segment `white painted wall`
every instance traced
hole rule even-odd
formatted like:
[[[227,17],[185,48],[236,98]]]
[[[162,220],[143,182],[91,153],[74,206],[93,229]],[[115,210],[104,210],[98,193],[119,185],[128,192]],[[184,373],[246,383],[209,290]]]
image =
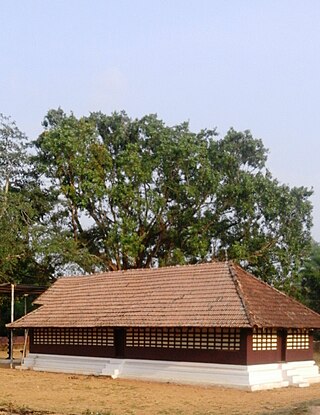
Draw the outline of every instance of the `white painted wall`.
[[[110,376],[114,378],[122,378],[160,381],[178,383],[206,385],[219,385],[247,389],[254,391],[258,390],[285,387],[291,385],[303,387],[315,382],[320,382],[319,367],[312,361],[251,365],[235,365],[183,362],[124,359],[102,358],[57,355],[29,354],[23,363],[23,368],[41,371],[45,371]]]

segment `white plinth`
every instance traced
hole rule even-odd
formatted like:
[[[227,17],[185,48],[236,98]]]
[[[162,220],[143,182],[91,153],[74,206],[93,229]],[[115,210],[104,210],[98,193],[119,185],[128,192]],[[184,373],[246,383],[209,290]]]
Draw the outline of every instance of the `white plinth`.
[[[57,355],[29,354],[24,363],[23,368],[32,370],[110,376],[114,378],[121,378],[147,380],[189,384],[210,385],[219,385],[247,389],[254,391],[258,390],[285,387],[291,385],[303,387],[315,382],[320,382],[319,368],[314,361],[309,361],[253,365],[235,365],[204,363],[146,360],[103,358]]]

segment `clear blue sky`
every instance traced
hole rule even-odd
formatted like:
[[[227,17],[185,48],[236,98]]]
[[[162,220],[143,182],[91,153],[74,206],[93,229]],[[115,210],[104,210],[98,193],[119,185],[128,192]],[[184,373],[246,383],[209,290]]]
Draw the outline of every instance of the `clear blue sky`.
[[[268,0],[91,0],[0,0],[0,111],[16,120],[20,128],[32,139],[41,131],[41,122],[48,109],[60,106],[66,111],[73,110],[76,115],[86,115],[91,111],[100,110],[106,113],[123,109],[133,117],[156,112],[169,126],[189,119],[192,130],[216,127],[223,136],[230,126],[240,130],[250,129],[255,137],[261,138],[270,151],[268,165],[274,176],[284,183],[313,187],[314,220],[313,237],[320,242],[320,182],[319,165],[320,143],[318,130],[320,90],[320,0]]]

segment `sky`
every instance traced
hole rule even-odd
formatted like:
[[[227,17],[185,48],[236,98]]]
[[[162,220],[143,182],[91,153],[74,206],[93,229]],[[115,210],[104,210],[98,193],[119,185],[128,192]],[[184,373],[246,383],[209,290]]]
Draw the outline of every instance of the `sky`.
[[[0,112],[14,119],[21,130],[34,140],[41,131],[41,122],[49,109],[61,107],[67,112],[72,111],[78,116],[87,115],[94,110],[109,114],[114,111],[125,110],[132,119],[154,112],[169,126],[189,120],[191,130],[196,132],[203,128],[216,128],[222,137],[231,126],[238,130],[250,129],[254,137],[262,139],[269,152],[267,166],[280,182],[294,186],[306,186],[313,189],[314,221],[312,236],[320,242],[320,181],[319,166],[320,144],[318,127],[320,104],[320,0],[314,0],[62,0],[0,0]]]

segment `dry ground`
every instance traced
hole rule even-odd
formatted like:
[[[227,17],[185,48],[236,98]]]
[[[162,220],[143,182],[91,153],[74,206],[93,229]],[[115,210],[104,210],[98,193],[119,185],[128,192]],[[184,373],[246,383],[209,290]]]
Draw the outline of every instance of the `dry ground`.
[[[38,411],[53,414],[110,415],[240,415],[266,414],[293,415],[307,414],[320,415],[320,384],[313,385],[308,388],[287,388],[268,391],[252,392],[216,387],[200,387],[149,382],[122,380],[114,380],[104,377],[85,376],[14,370],[0,368],[0,414],[16,413],[25,414]]]

